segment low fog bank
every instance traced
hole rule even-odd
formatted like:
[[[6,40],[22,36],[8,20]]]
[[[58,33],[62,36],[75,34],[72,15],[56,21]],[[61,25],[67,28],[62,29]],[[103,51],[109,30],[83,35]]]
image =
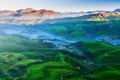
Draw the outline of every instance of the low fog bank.
[[[48,43],[52,43],[59,47],[61,44],[64,45],[66,45],[80,41],[88,42],[91,41],[98,41],[108,43],[114,45],[120,45],[120,41],[119,39],[115,40],[108,40],[109,36],[94,36],[93,38],[91,37],[87,37],[73,38],[69,38],[67,37],[66,39],[66,36],[57,36],[60,34],[56,35],[58,34],[54,34],[54,31],[52,32],[43,31],[45,30],[41,28],[45,28],[41,25],[37,26],[36,25],[32,26],[28,25],[0,25],[0,38],[6,37],[9,36],[17,36],[27,39],[31,39],[29,40],[34,39],[40,39],[44,41],[42,42]]]
[[[22,26],[14,25],[0,25],[0,35],[1,37],[10,36],[14,35],[19,36],[25,37],[31,39],[45,38],[51,38],[54,36],[52,35],[42,31],[40,29],[33,27],[35,28],[28,26],[26,26],[22,25],[24,26],[20,25]]]
[[[72,17],[70,18],[78,17],[86,15],[90,15],[92,13],[82,12],[63,12],[62,14],[61,12],[57,18],[69,18]]]
[[[53,40],[59,40],[67,42],[71,42],[69,41],[73,42],[71,40],[67,40],[66,38],[59,36],[56,35],[51,33],[46,32],[42,30],[41,31],[41,27],[36,27],[28,25],[19,25],[21,26],[15,25],[0,25],[0,37],[13,36],[19,36],[23,37],[27,39],[38,39]]]

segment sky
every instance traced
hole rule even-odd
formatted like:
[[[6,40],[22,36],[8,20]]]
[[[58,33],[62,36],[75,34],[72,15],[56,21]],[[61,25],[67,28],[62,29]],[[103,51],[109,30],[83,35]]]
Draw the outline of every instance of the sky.
[[[70,11],[76,12],[85,11],[101,10],[113,10],[117,8],[120,8],[120,0],[0,0],[0,10],[14,10],[27,8],[42,9],[54,10],[59,12]]]

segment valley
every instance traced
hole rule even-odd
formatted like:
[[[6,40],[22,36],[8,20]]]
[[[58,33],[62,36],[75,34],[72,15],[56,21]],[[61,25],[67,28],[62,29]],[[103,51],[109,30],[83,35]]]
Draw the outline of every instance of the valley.
[[[37,24],[38,23],[32,24],[26,24],[26,20],[24,24],[5,24],[1,24],[0,27],[0,80],[118,80],[120,77],[120,43],[120,20],[118,17],[114,17],[110,15],[110,17],[103,17],[106,15],[103,15],[100,19],[99,14],[95,15],[91,14],[90,15],[86,15],[77,17],[76,16],[68,17],[61,18],[47,19],[41,23]],[[29,11],[28,9],[28,13],[24,13],[30,15]],[[45,12],[47,15],[46,11]],[[75,15],[77,14],[76,12]]]
[[[120,0],[1,0],[0,5],[0,80],[120,80]]]
[[[120,75],[120,67],[119,69],[120,56],[119,51],[120,53],[120,47],[110,43],[106,40],[102,39],[96,40],[98,37],[106,34],[109,36],[114,36],[110,34],[112,33],[106,29],[102,30],[104,29],[100,26],[107,26],[111,24],[109,24],[101,22],[87,22],[75,21],[79,18],[69,19],[69,21],[64,21],[60,19],[59,21],[53,24],[49,24],[49,22],[38,25],[1,25],[0,28],[0,76],[0,80],[118,80]],[[119,33],[119,29],[118,32],[114,33],[117,37],[110,39],[111,41],[114,40],[119,39]],[[116,26],[112,24],[114,28],[109,27],[111,28],[109,30],[113,30]],[[100,33],[100,31],[104,31],[105,30],[105,33]],[[74,33],[74,36],[71,35]],[[96,30],[96,26],[98,27]],[[70,35],[69,31],[71,31]],[[89,36],[86,34],[90,34]],[[119,25],[119,21],[118,24],[116,25]]]

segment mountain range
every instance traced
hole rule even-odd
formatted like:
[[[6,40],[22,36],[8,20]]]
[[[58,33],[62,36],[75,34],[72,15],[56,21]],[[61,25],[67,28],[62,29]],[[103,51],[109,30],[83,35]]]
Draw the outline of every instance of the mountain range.
[[[47,19],[63,18],[74,17],[80,17],[82,16],[87,17],[89,14],[89,16],[86,20],[92,21],[96,21],[96,18],[102,18],[115,17],[119,17],[120,15],[120,9],[117,9],[113,11],[98,11],[100,10],[96,11],[80,12],[62,12],[64,13],[60,12],[56,12],[52,10],[44,10],[46,9],[36,10],[31,8],[27,8],[25,9],[20,9],[15,11],[9,10],[1,10],[0,13],[0,24],[18,24],[16,25],[25,24],[29,24],[27,25],[32,24],[39,24],[46,20]],[[92,18],[94,17],[95,19]]]
[[[30,8],[25,8],[27,9],[22,9],[14,11],[10,10],[4,10],[0,11],[0,16],[8,16],[21,17],[37,17],[39,16],[44,17],[42,16],[47,17],[56,17],[57,15],[57,13],[51,10],[44,10],[46,9],[37,10]]]

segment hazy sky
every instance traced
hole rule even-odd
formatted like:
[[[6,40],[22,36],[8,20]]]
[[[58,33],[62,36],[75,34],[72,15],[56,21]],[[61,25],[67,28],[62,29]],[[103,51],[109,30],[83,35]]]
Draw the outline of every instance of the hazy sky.
[[[15,10],[24,8],[28,8],[43,9],[49,9],[57,11],[78,11],[76,12],[81,11],[85,11],[100,10],[113,10],[117,8],[120,8],[120,0],[0,0],[0,9],[3,9],[1,10],[5,9],[8,10],[6,9]]]

